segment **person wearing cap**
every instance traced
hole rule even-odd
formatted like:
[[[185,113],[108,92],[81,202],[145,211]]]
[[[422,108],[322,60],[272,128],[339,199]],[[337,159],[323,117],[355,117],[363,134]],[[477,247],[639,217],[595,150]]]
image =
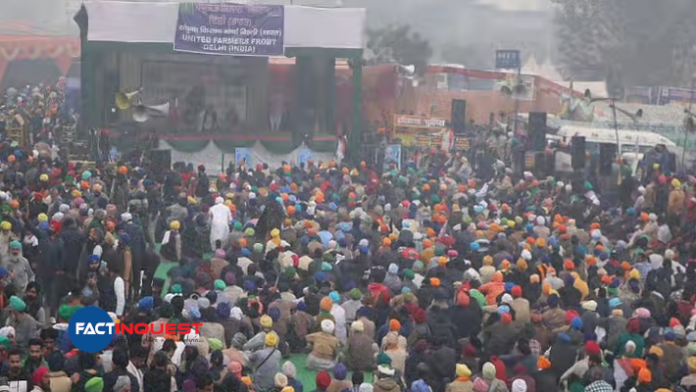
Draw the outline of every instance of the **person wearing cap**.
[[[7,321],[8,326],[13,326],[15,333],[15,343],[22,347],[27,347],[30,339],[36,335],[38,328],[37,323],[31,316],[26,313],[26,303],[20,298],[16,296],[12,296],[10,299],[10,310],[11,308],[10,316]]]
[[[279,340],[278,335],[274,332],[270,332],[265,335],[264,348],[256,351],[249,355],[249,362],[254,370],[252,379],[255,390],[260,391],[267,391],[274,387],[275,383],[275,376],[280,370],[280,364],[282,357],[281,353],[277,347]]]
[[[341,306],[345,312],[345,317],[347,325],[349,325],[356,320],[356,314],[358,309],[362,307],[362,292],[357,288],[352,288],[348,293],[348,299],[341,304]]]
[[[25,291],[29,282],[34,281],[35,275],[28,260],[22,255],[22,244],[18,241],[12,241],[10,244],[10,254],[3,261],[2,266],[8,270],[10,278],[10,281],[20,293]]]
[[[104,389],[104,382],[102,378],[100,377],[91,377],[84,385],[84,391],[87,392],[102,392]]]
[[[374,383],[374,392],[403,392],[399,382],[395,377],[396,371],[389,365],[385,364],[377,366],[377,371],[375,375],[376,380]]]
[[[351,323],[351,330],[346,345],[343,350],[343,356],[346,366],[352,371],[371,371],[374,367],[374,356],[380,350],[372,338],[365,334],[363,321],[358,320]]]
[[[160,252],[161,257],[170,262],[179,262],[182,258],[182,251],[181,224],[179,220],[172,220],[169,224],[169,230],[165,232],[161,242],[162,246]]]
[[[321,370],[330,370],[334,368],[338,354],[338,350],[340,343],[334,335],[335,326],[332,320],[325,319],[320,323],[321,331],[307,335],[306,339],[307,343],[312,345],[312,350],[307,359],[307,368]]]
[[[347,379],[348,371],[347,367],[341,363],[337,363],[333,370],[333,377],[331,382],[329,386],[327,387],[326,392],[341,392],[346,390],[350,390],[353,386],[353,383]]]
[[[600,363],[603,359],[603,354],[597,342],[590,340],[585,343],[585,353],[588,355],[576,362],[569,368],[563,374],[560,379],[561,382],[568,380],[573,376],[581,379],[590,367],[591,363],[591,358],[596,357]]]
[[[273,319],[268,315],[264,315],[259,318],[259,323],[261,330],[248,341],[244,344],[243,349],[246,351],[254,352],[265,347],[266,336],[273,331]]]
[[[32,380],[34,384],[34,389],[33,387],[32,392],[50,392],[50,382],[49,369],[45,366],[41,366],[35,370],[31,373],[32,375]]]

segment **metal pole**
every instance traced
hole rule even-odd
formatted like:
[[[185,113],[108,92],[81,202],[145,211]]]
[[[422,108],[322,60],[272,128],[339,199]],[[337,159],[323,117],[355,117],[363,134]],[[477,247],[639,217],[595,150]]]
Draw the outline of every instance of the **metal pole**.
[[[681,167],[684,167],[685,156],[687,145],[688,137],[688,133],[692,130],[685,123],[684,132],[684,139],[682,148]],[[690,102],[689,100],[688,116],[692,116],[692,106],[694,99],[694,90],[696,87],[696,72],[692,76],[691,91]]]
[[[517,91],[512,91],[515,96],[515,112],[513,128],[513,136],[516,137],[517,135],[518,124],[519,104],[519,97]],[[521,63],[522,62],[518,63],[517,76],[517,85],[513,90],[516,90],[516,87],[520,85],[522,81],[521,78]]]
[[[617,182],[620,185],[622,181],[623,169],[623,161],[622,157],[620,140],[619,135],[616,108],[615,101],[613,101],[611,106],[612,110],[614,126],[616,142],[617,146],[617,154],[619,158],[619,170]]]

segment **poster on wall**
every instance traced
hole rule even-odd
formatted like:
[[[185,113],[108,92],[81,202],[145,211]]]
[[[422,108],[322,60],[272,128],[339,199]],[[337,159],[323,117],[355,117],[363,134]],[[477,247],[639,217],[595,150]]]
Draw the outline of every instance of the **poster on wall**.
[[[421,139],[430,139],[437,136],[439,142],[442,137],[438,137],[442,130],[447,128],[447,120],[440,118],[430,118],[406,115],[395,115],[393,123],[394,127],[394,136],[400,140],[401,144],[408,147],[423,144]]]
[[[385,153],[384,166],[385,170],[390,169],[392,164],[395,164],[398,170],[401,171],[401,153],[402,155],[401,145],[397,144],[393,144],[391,145],[387,145],[385,149]]]
[[[174,51],[202,54],[246,56],[284,56],[284,7],[279,5],[250,5],[227,3],[180,3],[174,42]]]
[[[239,167],[243,165],[248,168],[253,166],[253,152],[252,148],[235,148],[235,167]]]
[[[676,88],[672,88],[662,87],[660,90],[660,96],[659,105],[667,105],[685,108],[687,108],[696,104],[696,91],[689,89]]]

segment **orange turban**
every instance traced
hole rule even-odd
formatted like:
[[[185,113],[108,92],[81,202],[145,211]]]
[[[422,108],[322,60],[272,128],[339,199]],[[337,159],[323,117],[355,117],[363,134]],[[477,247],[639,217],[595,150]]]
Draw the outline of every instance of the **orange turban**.
[[[470,298],[468,294],[466,292],[462,291],[457,294],[457,304],[460,306],[469,306],[470,302]]]
[[[396,319],[391,319],[389,322],[389,332],[394,331],[398,332],[401,328],[401,326],[400,322]]]
[[[504,313],[501,317],[501,322],[504,324],[510,324],[512,321],[512,315],[509,313]]]
[[[650,371],[646,368],[641,368],[639,372],[638,373],[638,382],[642,384],[650,384],[652,380],[652,376]]]
[[[323,298],[322,298],[320,302],[320,308],[321,310],[326,312],[330,312],[333,306],[333,302],[331,298],[327,296]]]
[[[550,295],[551,289],[552,289],[550,284],[548,283],[543,283],[542,288],[542,293],[547,296]]]

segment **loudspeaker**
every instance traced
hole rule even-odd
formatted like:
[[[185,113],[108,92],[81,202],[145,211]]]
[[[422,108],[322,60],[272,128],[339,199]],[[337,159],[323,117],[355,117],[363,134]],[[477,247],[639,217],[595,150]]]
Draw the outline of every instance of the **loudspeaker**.
[[[150,153],[151,165],[152,169],[151,173],[156,177],[156,180],[161,181],[164,179],[164,175],[171,170],[171,150],[151,150]]]
[[[555,152],[551,152],[550,154],[546,154],[545,156],[546,162],[546,174],[547,176],[551,176],[555,175],[555,169],[556,159]]]
[[[677,168],[677,165],[676,154],[671,152],[666,152],[668,155],[668,169],[672,172],[676,172]]]
[[[573,136],[571,142],[571,165],[573,169],[583,169],[585,166],[586,154],[585,137],[579,136]]]
[[[534,171],[534,175],[538,177],[545,177],[547,174],[547,154],[543,151],[535,151]]]
[[[465,133],[466,125],[466,100],[460,99],[452,99],[451,106],[451,128],[456,135],[461,135]]]
[[[604,143],[600,145],[599,168],[599,175],[610,175],[612,172],[613,163],[616,157],[616,153],[617,147],[615,144],[608,144]]]
[[[547,112],[529,112],[528,131],[531,149],[535,151],[544,151],[546,148],[546,132]]]

